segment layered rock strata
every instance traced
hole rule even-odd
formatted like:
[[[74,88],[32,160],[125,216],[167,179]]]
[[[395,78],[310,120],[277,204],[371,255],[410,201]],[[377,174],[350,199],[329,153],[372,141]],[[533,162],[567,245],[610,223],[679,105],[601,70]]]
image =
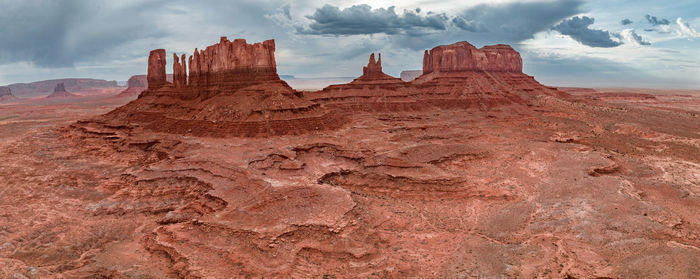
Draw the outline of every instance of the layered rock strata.
[[[219,43],[200,50],[196,49],[190,57],[173,55],[173,83],[168,83],[165,71],[166,63],[164,50],[155,50],[150,53],[148,69],[148,88],[134,101],[104,116],[108,121],[137,122],[151,129],[164,132],[192,134],[199,136],[225,137],[232,136],[265,136],[303,133],[340,127],[343,122],[340,116],[332,115],[318,104],[306,100],[278,77],[274,55],[275,45],[273,39],[261,43],[249,44],[243,39],[229,40],[223,36]]]
[[[450,45],[440,46],[431,49],[430,51],[426,50],[424,54],[423,69],[423,74],[435,72],[455,72],[476,71],[503,72],[522,73],[522,60],[518,52],[507,45],[500,44],[498,45],[488,46],[478,49],[467,42],[458,42]]]
[[[485,111],[492,107],[513,104],[523,104],[536,92],[553,95],[565,94],[553,89],[540,84],[533,78],[522,73],[522,60],[518,52],[506,45],[488,46],[478,49],[466,42],[459,42],[451,45],[439,46],[425,52],[422,75],[407,82],[388,76],[382,72],[381,59],[377,61],[371,56],[368,66],[364,67],[362,76],[347,84],[332,85],[319,92],[311,92],[305,94],[309,99],[341,110],[362,111],[380,111],[423,110],[435,108],[446,109],[456,109],[477,108]]]

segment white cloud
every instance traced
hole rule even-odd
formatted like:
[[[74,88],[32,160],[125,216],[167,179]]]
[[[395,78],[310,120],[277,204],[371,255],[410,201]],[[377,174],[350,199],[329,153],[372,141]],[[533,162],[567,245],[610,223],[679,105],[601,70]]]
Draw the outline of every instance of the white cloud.
[[[700,38],[700,33],[699,33],[688,24],[687,22],[683,21],[683,19],[679,17],[680,18],[677,18],[676,22],[679,26],[681,35],[688,38]]]

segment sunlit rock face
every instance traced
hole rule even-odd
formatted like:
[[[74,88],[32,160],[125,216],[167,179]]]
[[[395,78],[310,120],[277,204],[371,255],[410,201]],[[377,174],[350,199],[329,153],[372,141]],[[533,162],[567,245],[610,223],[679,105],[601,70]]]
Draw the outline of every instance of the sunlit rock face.
[[[503,44],[488,46],[478,49],[467,42],[458,42],[450,45],[438,46],[424,53],[423,70],[424,74],[435,72],[452,72],[475,71],[507,72],[522,73],[522,60],[519,53],[509,46]]]

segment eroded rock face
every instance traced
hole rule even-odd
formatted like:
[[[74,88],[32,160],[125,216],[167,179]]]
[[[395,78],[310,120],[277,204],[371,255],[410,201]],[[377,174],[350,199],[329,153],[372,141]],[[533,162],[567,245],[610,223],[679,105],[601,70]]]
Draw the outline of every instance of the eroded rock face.
[[[149,57],[147,76],[148,88],[156,89],[161,87],[167,83],[166,76],[166,55],[164,49],[157,49],[150,52]]]
[[[180,63],[180,59],[178,58],[177,54],[173,54],[173,61],[174,59],[173,68],[173,81],[174,87],[179,88],[187,86],[187,71],[186,56],[184,53],[182,56],[182,63]]]
[[[319,105],[303,98],[278,77],[274,55],[275,45],[273,39],[261,43],[249,44],[243,39],[229,40],[223,36],[219,42],[202,50],[196,50],[187,60],[185,56],[173,55],[173,83],[168,83],[165,73],[165,50],[155,50],[150,53],[148,72],[148,89],[140,94],[138,99],[108,114],[107,119],[116,122],[138,123],[153,130],[172,133],[219,137],[237,136],[256,137],[284,134],[300,134],[313,131],[339,128],[343,123],[340,115],[329,115],[327,111]],[[187,72],[187,64],[189,64],[189,76]]]
[[[434,48],[424,53],[423,74],[435,72],[452,72],[475,71],[504,72],[522,73],[522,60],[518,52],[507,45],[498,45],[488,46],[478,49],[467,42],[458,42],[453,44],[440,46]]]

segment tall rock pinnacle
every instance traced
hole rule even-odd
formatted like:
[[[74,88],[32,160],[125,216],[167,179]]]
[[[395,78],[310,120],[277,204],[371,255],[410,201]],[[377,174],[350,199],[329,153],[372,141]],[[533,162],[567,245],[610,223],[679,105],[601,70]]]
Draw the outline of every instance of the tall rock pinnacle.
[[[149,89],[156,89],[161,87],[167,83],[166,78],[166,53],[164,49],[157,49],[150,52],[149,57],[147,76],[148,86]]]

